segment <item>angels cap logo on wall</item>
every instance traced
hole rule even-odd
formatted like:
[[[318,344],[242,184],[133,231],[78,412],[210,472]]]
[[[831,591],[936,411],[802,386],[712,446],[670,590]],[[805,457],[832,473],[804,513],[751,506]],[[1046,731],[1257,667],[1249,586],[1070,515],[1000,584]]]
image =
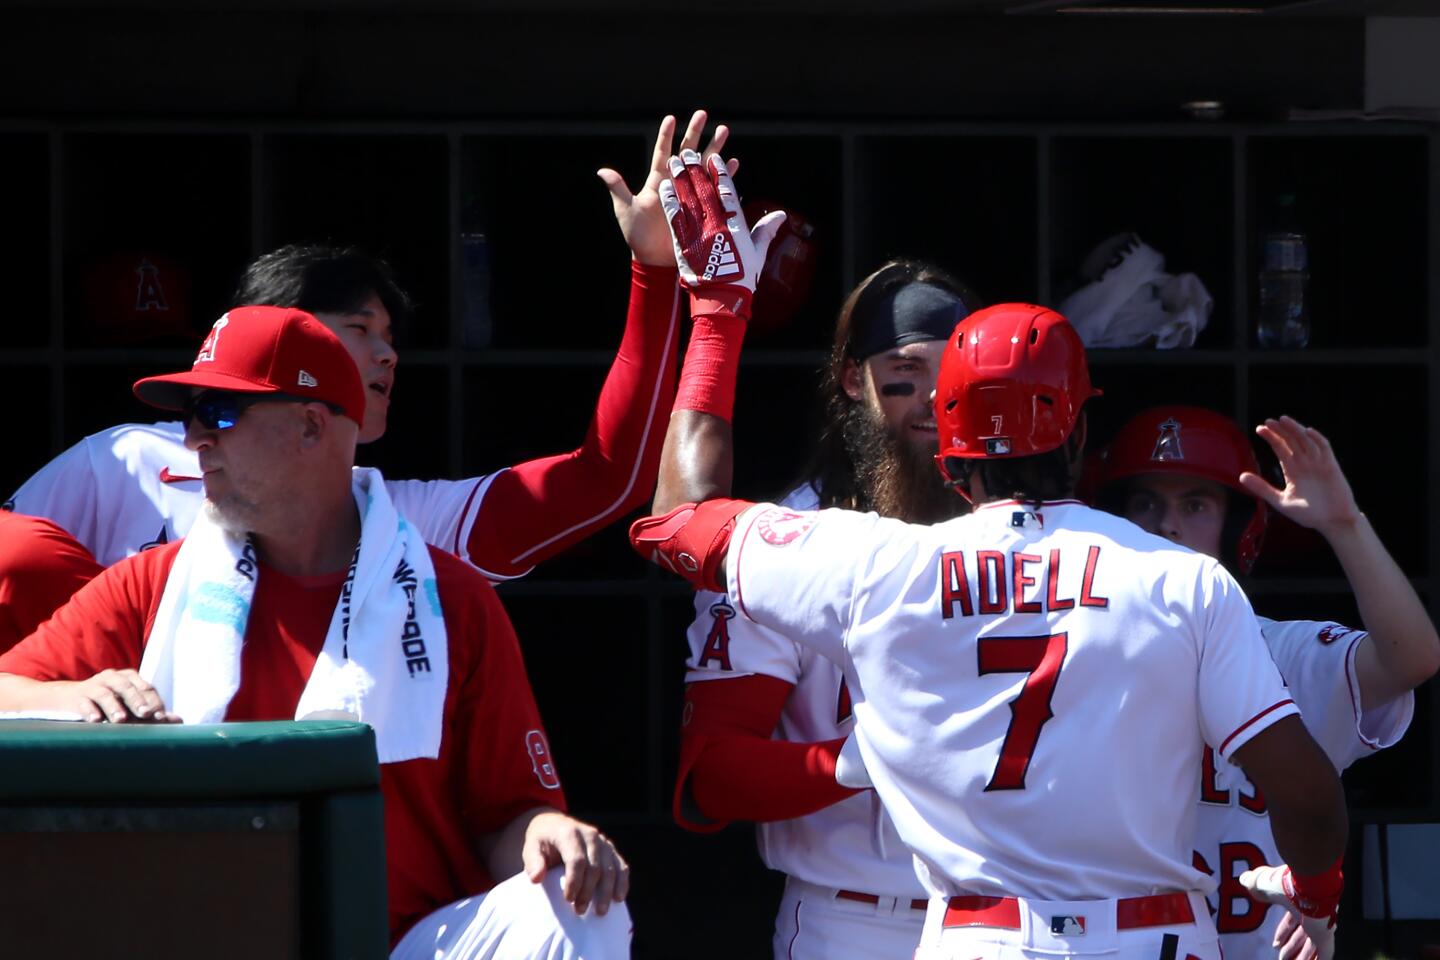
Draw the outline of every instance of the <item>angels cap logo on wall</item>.
[[[213,362],[221,331],[229,322],[227,313],[219,318],[212,327],[211,331],[207,335],[195,360],[195,365],[205,362]]]
[[[1185,458],[1180,438],[1181,424],[1172,417],[1158,424],[1159,435],[1150,458],[1153,461],[1183,461]]]
[[[152,309],[167,311],[169,307],[159,277],[159,269],[145,257],[135,271],[139,279],[137,287],[135,310],[146,311]]]

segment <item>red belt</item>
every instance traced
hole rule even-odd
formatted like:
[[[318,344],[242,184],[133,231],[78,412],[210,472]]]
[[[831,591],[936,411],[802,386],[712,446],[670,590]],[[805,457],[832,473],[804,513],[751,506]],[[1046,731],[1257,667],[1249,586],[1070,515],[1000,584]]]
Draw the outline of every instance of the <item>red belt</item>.
[[[838,890],[835,895],[836,899],[841,899],[870,904],[879,904],[882,898],[872,894],[843,890]],[[911,909],[923,911],[927,909],[928,901],[924,899],[913,899],[909,901]]]
[[[1195,922],[1188,894],[1176,892],[1164,894],[1116,900],[1116,928],[1122,930]],[[989,926],[1019,930],[1021,926],[1019,900],[1010,897],[957,896],[949,899],[943,922],[945,928],[964,926]]]

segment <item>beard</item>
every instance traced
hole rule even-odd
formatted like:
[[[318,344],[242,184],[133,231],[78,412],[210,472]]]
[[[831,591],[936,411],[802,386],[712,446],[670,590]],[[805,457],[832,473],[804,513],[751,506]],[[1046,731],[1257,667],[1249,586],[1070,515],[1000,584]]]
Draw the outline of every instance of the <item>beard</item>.
[[[203,502],[201,508],[209,520],[228,533],[243,537],[252,532],[256,519],[255,512],[236,502],[233,498],[221,504],[207,498]]]
[[[854,403],[845,416],[843,431],[846,449],[854,466],[856,484],[865,502],[863,506],[884,516],[912,523],[933,524],[968,513],[971,506],[954,491],[946,487],[933,458],[937,450],[932,441],[918,447],[906,433],[893,430],[880,414],[862,403]]]

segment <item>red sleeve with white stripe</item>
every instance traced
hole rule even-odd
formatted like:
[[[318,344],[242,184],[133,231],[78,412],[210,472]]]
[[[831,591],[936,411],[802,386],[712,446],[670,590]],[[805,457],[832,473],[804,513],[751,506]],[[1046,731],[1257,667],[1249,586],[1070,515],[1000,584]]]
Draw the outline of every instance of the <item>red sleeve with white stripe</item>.
[[[468,560],[493,580],[522,576],[540,562],[558,554],[647,502],[653,494],[668,418],[674,398],[680,297],[676,269],[632,263],[631,296],[624,337],[601,391],[592,422],[581,447],[565,453],[521,463],[498,474],[471,507],[476,514],[468,535]]]
[[[1248,600],[1234,579],[1216,563],[1210,563],[1210,576],[1203,577],[1196,601],[1203,634],[1200,639],[1199,690],[1200,721],[1205,738],[1226,760],[1250,739],[1280,719],[1300,713],[1268,650]]]

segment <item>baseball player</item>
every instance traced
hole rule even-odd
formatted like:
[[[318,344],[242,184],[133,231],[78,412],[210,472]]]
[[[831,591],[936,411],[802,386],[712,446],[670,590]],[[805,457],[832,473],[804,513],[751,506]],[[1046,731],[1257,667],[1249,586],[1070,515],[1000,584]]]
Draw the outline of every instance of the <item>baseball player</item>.
[[[659,127],[651,171],[642,189],[633,195],[615,170],[600,170],[633,258],[630,308],[620,349],[604,385],[585,441],[579,448],[466,480],[388,480],[391,497],[427,540],[469,561],[494,582],[518,577],[645,502],[652,489],[666,415],[673,396],[679,301],[673,257],[656,190],[675,136],[675,119],[667,116]],[[185,448],[182,423],[124,424],[83,439],[45,466],[19,489],[10,503],[17,512],[48,517],[70,532],[104,565],[186,534],[203,499],[196,453]],[[391,322],[404,318],[409,302],[383,264],[350,250],[288,247],[259,258],[245,271],[235,303],[296,306],[318,315],[348,346],[365,380],[367,405],[360,437],[363,443],[382,436],[396,383],[398,357],[391,343]],[[696,148],[707,118],[703,112],[692,117],[681,144]],[[729,131],[718,126],[708,150],[720,149]],[[223,318],[210,336],[225,337]]]
[[[802,644],[738,616],[723,594],[700,590],[688,638],[690,649],[680,766],[673,809],[678,823],[697,832],[715,831],[734,819],[758,821],[760,855],[767,865],[788,875],[777,915],[773,947],[776,958],[884,958],[908,956],[919,941],[928,896],[916,877],[910,856],[873,792],[841,787],[833,777],[835,755],[854,725],[849,692],[839,667]],[[797,510],[842,506],[918,522],[948,518],[966,510],[966,503],[944,487],[932,464],[936,438],[930,398],[946,338],[969,309],[964,288],[932,266],[904,260],[886,263],[856,286],[840,310],[823,392],[830,412],[815,459],[781,504]]]
[[[931,898],[918,957],[1007,958],[1045,954],[1217,960],[1219,945],[1202,893],[1210,879],[1191,863],[1194,770],[1208,739],[1268,794],[1280,849],[1291,864],[1275,877],[1276,893],[1304,912],[1321,945],[1339,900],[1346,819],[1338,778],[1302,725],[1239,588],[1221,565],[1071,500],[1086,432],[1080,406],[1093,395],[1080,340],[1063,318],[1043,308],[1006,304],[978,312],[959,324],[943,355],[935,403],[942,473],[979,508],[968,516],[927,526],[839,510],[808,512],[726,499],[732,452],[727,400],[735,371],[706,344],[698,366],[688,351],[662,462],[654,515],[632,526],[631,541],[642,554],[711,590],[723,589],[738,614],[802,642],[843,665],[857,724],[837,762],[837,780],[873,784],[908,848]],[[726,352],[736,350],[766,237],[764,220],[749,233],[724,166],[689,153],[670,161],[673,181],[661,190],[693,312],[726,331],[719,339]]]
[[[1332,546],[1347,575],[1367,629],[1358,630],[1329,621],[1278,621],[1259,617],[1262,634],[1311,732],[1337,770],[1399,741],[1412,719],[1415,688],[1440,669],[1440,639],[1421,601],[1360,510],[1326,437],[1289,417],[1268,420],[1256,430],[1278,457],[1286,484],[1280,489],[1263,480],[1251,443],[1232,420],[1201,407],[1167,406],[1143,411],[1124,426],[1101,457],[1099,504],[1157,535],[1221,560],[1241,575],[1248,573],[1260,553],[1269,509],[1320,532]],[[1250,897],[1238,878],[1245,872],[1278,862],[1265,795],[1238,773],[1233,775],[1207,746],[1199,795],[1197,863],[1220,880],[1210,902],[1227,959],[1273,958],[1276,946],[1284,945],[1283,957],[1299,956],[1303,945],[1286,912]]]

